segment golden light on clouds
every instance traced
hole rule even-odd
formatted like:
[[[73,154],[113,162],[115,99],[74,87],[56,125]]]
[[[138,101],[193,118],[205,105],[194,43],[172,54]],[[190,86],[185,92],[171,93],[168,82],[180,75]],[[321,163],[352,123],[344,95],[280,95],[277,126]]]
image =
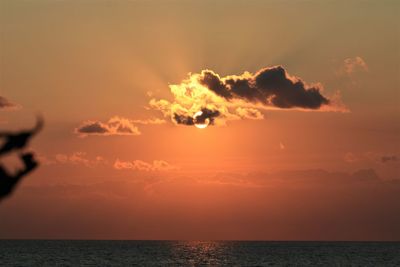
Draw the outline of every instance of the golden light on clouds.
[[[345,111],[345,106],[341,104],[340,93],[329,97],[324,94],[322,85],[318,83],[309,85],[297,77],[289,75],[283,67],[275,66],[262,69],[255,73],[245,72],[241,75],[231,75],[222,77],[210,70],[204,70],[199,73],[190,73],[188,78],[177,84],[168,85],[174,100],[152,98],[149,103],[151,108],[161,111],[165,117],[170,117],[173,123],[204,128],[210,125],[225,125],[227,120],[252,119],[258,120],[264,118],[262,111],[272,109],[287,109],[321,111]],[[195,123],[200,119],[202,123]]]
[[[0,25],[7,38],[1,39],[0,125],[5,133],[23,130],[31,124],[32,113],[42,113],[47,125],[32,143],[32,149],[39,158],[40,168],[24,180],[14,195],[0,206],[0,238],[99,239],[247,239],[301,239],[324,240],[330,237],[347,240],[370,239],[400,239],[399,217],[396,212],[400,209],[399,84],[398,73],[400,60],[397,16],[398,2],[388,0],[385,4],[355,1],[351,3],[288,1],[216,1],[212,5],[207,1],[119,1],[111,4],[105,1],[38,1],[3,1],[0,10]],[[22,230],[21,221],[30,223]]]

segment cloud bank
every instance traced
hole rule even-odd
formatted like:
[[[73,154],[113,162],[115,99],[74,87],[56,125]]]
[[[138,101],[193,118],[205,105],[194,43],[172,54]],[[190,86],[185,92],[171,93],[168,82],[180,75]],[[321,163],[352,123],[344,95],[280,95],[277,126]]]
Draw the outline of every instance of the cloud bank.
[[[323,111],[346,111],[337,96],[329,98],[322,93],[323,89],[320,84],[307,85],[302,79],[289,75],[282,66],[275,67],[263,68],[254,74],[246,72],[241,75],[233,75],[222,77],[211,70],[204,70],[200,73],[190,74],[188,79],[184,80],[179,84],[169,85],[174,101],[151,99],[149,104],[151,108],[161,111],[165,116],[170,117],[176,124],[195,125],[194,115],[201,110],[204,114],[201,119],[209,119],[212,124],[224,124],[225,120],[246,119],[264,119],[260,110],[273,109],[289,109]]]
[[[105,180],[89,175],[85,180],[71,180],[70,177],[45,184],[26,184],[20,189],[18,201],[14,202],[13,207],[2,206],[0,225],[0,237],[5,238],[25,238],[72,239],[78,237],[88,239],[116,239],[122,236],[131,239],[148,239],[153,238],[194,240],[203,238],[212,239],[240,239],[263,240],[267,239],[302,240],[308,239],[321,240],[385,240],[398,241],[400,237],[400,180],[387,181],[380,179],[373,170],[362,170],[352,173],[320,170],[309,170],[239,173],[224,172],[220,173],[211,172],[197,175],[169,173],[141,172],[136,176],[129,172],[117,179],[111,175]],[[30,221],[21,232],[20,221]],[[70,218],[81,218],[74,224],[70,223]],[[50,203],[57,208],[44,209]],[[101,214],[101,221],[92,216]],[[158,233],[161,224],[164,235]],[[95,224],[87,223],[94,220],[99,222]]]

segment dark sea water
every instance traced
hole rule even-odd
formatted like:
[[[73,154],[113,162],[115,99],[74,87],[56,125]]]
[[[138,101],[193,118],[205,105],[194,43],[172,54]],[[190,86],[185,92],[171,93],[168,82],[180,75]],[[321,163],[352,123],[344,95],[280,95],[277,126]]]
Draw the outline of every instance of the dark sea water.
[[[193,241],[88,241],[0,240],[0,266],[400,266],[400,242],[268,242],[224,241],[201,242]]]

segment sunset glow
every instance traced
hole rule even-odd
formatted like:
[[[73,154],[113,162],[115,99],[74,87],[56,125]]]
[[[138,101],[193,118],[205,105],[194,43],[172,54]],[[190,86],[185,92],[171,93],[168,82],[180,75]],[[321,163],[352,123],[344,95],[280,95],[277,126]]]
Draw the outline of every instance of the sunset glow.
[[[12,134],[34,128],[38,117],[43,117],[44,127],[22,147],[12,147],[0,158],[5,178],[19,173],[30,160],[26,153],[34,153],[38,167],[21,180],[10,195],[0,202],[0,239],[115,239],[164,240],[400,240],[400,234],[400,70],[399,1],[207,1],[38,1],[3,1],[0,5],[0,59],[0,146],[4,145]],[[197,250],[211,250],[205,244]]]

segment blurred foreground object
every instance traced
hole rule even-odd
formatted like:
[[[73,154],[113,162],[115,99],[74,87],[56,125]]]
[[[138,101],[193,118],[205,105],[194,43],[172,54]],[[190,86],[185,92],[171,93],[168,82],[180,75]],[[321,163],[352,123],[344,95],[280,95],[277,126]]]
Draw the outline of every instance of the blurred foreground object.
[[[19,157],[22,161],[24,165],[24,168],[13,175],[10,175],[4,167],[0,163],[0,201],[7,196],[11,194],[21,179],[33,170],[38,166],[38,162],[34,158],[34,154],[30,152],[23,153],[19,153]],[[0,149],[0,156],[10,153],[14,151],[21,151],[28,146],[29,140],[43,128],[43,120],[40,118],[38,118],[36,125],[32,130],[29,130],[11,133],[9,132],[4,132],[0,133],[0,138],[4,138],[5,142]]]
[[[31,138],[41,130],[43,126],[43,119],[39,117],[37,121],[36,125],[32,130],[28,130],[15,133],[4,132],[0,132],[0,138],[4,138],[7,140],[4,144],[0,149],[0,156],[3,154],[16,150],[22,149],[26,147],[30,139]]]

